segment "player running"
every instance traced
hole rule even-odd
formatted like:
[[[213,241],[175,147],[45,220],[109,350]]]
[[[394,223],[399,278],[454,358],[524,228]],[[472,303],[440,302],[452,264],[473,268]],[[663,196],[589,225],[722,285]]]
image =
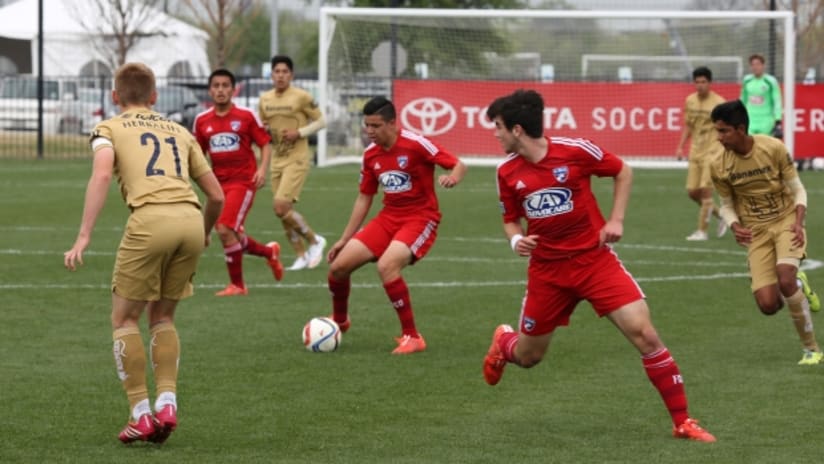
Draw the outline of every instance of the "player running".
[[[508,325],[498,325],[483,364],[484,379],[490,386],[500,382],[507,362],[526,368],[536,366],[544,357],[556,327],[568,325],[571,314],[581,300],[589,301],[599,316],[606,316],[641,354],[641,361],[649,379],[662,398],[671,416],[674,437],[713,443],[716,438],[689,416],[683,378],[678,366],[653,326],[643,292],[608,244],[619,241],[623,234],[623,222],[632,183],[632,171],[621,159],[587,140],[559,137],[546,137],[543,132],[544,103],[540,94],[531,90],[519,90],[510,95],[498,98],[488,107],[487,115],[495,124],[495,135],[508,156],[497,168],[498,193],[503,211],[504,230],[515,253],[529,258],[526,293],[523,299],[518,333]],[[614,178],[614,193],[610,217],[604,221],[590,185],[593,176]],[[527,231],[523,230],[522,219],[527,222]]]
[[[806,213],[807,195],[787,148],[781,141],[766,135],[748,135],[748,111],[741,101],[735,100],[718,105],[711,113],[720,141],[726,150],[712,163],[712,178],[721,200],[721,215],[733,232],[736,242],[747,248],[752,291],[759,308],[764,315],[773,315],[782,308],[785,300],[803,347],[802,358],[798,365],[816,365],[824,362],[824,356],[816,340],[810,310],[820,311],[820,298],[810,287],[805,273],[799,270],[801,260],[805,257],[807,239],[804,224]]]
[[[273,206],[276,216],[280,219],[288,240],[297,255],[289,270],[293,271],[316,268],[322,261],[326,240],[312,229],[305,217],[294,209],[310,171],[311,159],[308,138],[325,127],[325,119],[313,96],[306,91],[292,85],[294,74],[292,58],[284,55],[275,55],[271,61],[271,77],[274,88],[261,94],[258,107],[258,115],[267,126],[273,138],[274,152],[271,168],[271,187],[273,194]]]
[[[712,160],[722,148],[717,139],[713,124],[710,118],[710,113],[715,106],[725,101],[723,97],[711,90],[712,74],[710,69],[702,66],[695,69],[692,74],[695,91],[686,98],[684,112],[684,128],[675,154],[680,158],[687,140],[690,140],[686,186],[689,198],[699,205],[698,228],[685,239],[689,241],[703,241],[708,239],[709,218],[713,216],[718,219],[717,236],[722,237],[727,231],[727,224],[720,219],[718,209],[713,201],[713,193],[709,167]]]
[[[193,132],[202,149],[211,159],[212,167],[225,195],[225,205],[216,226],[223,248],[230,281],[226,288],[216,293],[217,296],[231,296],[248,295],[248,290],[244,282],[242,265],[244,253],[265,258],[275,278],[279,282],[283,276],[283,266],[279,259],[280,247],[277,241],[262,245],[244,232],[244,223],[253,203],[256,191],[264,185],[271,155],[270,136],[258,117],[252,110],[236,106],[232,100],[236,82],[234,74],[225,69],[216,69],[209,77],[209,94],[214,104],[212,108],[199,114],[195,119]],[[260,147],[261,161],[258,167],[252,146],[253,142]]]

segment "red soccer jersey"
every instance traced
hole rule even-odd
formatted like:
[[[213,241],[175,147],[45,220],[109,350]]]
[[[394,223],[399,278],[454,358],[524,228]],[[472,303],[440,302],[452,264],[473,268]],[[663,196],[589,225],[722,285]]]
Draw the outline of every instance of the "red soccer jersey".
[[[451,170],[458,162],[458,158],[442,149],[426,138],[407,130],[401,130],[395,143],[388,152],[376,144],[370,144],[365,150],[361,169],[360,192],[372,196],[377,192],[379,184],[383,186],[384,194],[383,200],[384,212],[394,215],[407,215],[440,217],[434,185],[434,169],[435,165]]]
[[[194,124],[193,132],[202,149],[211,159],[213,170],[220,184],[229,183],[251,183],[252,179],[257,168],[257,161],[251,145],[253,140],[259,147],[269,143],[271,138],[255,112],[245,108],[233,105],[227,114],[220,116],[215,113],[214,107],[197,115]]]
[[[591,188],[591,176],[616,176],[623,167],[623,161],[619,157],[604,151],[592,142],[582,139],[554,137],[548,139],[549,144],[546,156],[537,163],[532,163],[517,154],[512,154],[497,167],[497,182],[504,222],[517,222],[522,218],[526,218],[528,235],[539,235],[537,248],[532,252],[532,257],[539,259],[554,259],[597,247],[601,228],[606,224]]]

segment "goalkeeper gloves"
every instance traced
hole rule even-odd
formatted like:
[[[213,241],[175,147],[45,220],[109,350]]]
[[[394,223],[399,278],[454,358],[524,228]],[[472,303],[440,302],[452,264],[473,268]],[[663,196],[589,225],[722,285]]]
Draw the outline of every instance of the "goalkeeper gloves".
[[[779,120],[780,121],[776,121],[771,133],[772,136],[779,139],[783,139],[783,127],[781,121]]]

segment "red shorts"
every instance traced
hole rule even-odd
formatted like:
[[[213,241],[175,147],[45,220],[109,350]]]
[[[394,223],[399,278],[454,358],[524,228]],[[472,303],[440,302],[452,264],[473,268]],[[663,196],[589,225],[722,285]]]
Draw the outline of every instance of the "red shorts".
[[[582,300],[590,302],[598,315],[603,316],[628,304],[644,298],[643,292],[632,276],[625,268],[611,247],[600,247],[563,259],[544,261],[530,260],[526,293],[523,302],[520,324],[521,333],[535,336],[549,333],[559,326],[569,325],[569,319],[577,304]]]
[[[431,218],[419,217],[397,217],[379,213],[368,224],[355,234],[353,238],[357,239],[363,243],[376,257],[380,257],[388,247],[391,241],[395,240],[405,243],[413,253],[413,262],[423,258],[435,243],[439,221]]]
[[[255,188],[246,184],[229,183],[221,185],[225,197],[224,204],[218,223],[226,226],[237,232],[243,224],[252,206],[255,194]]]

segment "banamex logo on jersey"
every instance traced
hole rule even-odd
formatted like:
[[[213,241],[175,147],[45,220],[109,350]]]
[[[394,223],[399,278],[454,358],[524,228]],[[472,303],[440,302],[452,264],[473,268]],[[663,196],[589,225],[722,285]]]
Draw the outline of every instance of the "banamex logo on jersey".
[[[411,177],[408,173],[400,171],[387,171],[379,175],[379,180],[384,189],[384,193],[398,193],[408,191],[412,189],[411,181]]]
[[[458,118],[457,113],[453,106],[447,102],[441,99],[433,97],[423,97],[411,101],[405,105],[401,111],[401,121],[404,127],[406,127],[425,136],[435,136],[443,134],[447,132],[455,126]]]
[[[527,218],[539,219],[567,213],[573,211],[572,193],[570,189],[564,188],[547,188],[532,193],[525,198],[523,205]]]
[[[240,147],[240,137],[234,133],[224,132],[213,135],[209,140],[210,150],[212,153],[234,151]]]

